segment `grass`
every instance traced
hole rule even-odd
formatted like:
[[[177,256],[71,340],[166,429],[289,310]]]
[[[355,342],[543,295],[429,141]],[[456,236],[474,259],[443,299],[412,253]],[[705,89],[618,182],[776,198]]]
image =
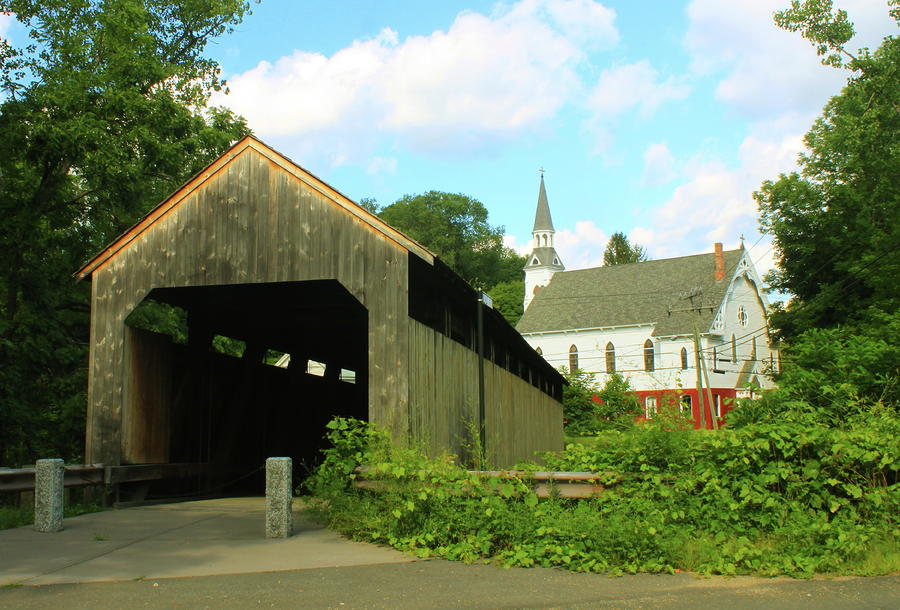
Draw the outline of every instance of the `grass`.
[[[0,506],[0,530],[14,528],[33,523],[33,509],[29,507]]]
[[[0,506],[0,530],[9,529],[33,524],[34,520],[34,514],[33,507]],[[69,518],[89,513],[98,512],[105,509],[95,504],[91,504],[77,503],[79,504],[67,505],[64,509],[64,517]]]

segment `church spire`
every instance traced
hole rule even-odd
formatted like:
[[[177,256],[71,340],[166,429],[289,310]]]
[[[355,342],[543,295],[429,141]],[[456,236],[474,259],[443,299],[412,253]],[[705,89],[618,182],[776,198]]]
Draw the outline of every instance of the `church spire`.
[[[554,230],[544,183],[543,171],[542,169],[537,206],[533,230],[533,233],[548,231],[554,232]]]
[[[541,177],[533,231],[533,248],[525,267],[525,284],[524,307],[527,308],[536,292],[542,287],[548,284],[554,273],[565,269],[554,247],[555,230],[553,226],[544,180],[543,169],[541,169]]]

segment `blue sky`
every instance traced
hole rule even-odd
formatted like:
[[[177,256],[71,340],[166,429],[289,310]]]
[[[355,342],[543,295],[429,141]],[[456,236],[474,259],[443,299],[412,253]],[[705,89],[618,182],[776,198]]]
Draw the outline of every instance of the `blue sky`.
[[[234,32],[213,42],[208,52],[221,63],[232,92],[213,99],[245,116],[256,135],[352,198],[374,197],[380,204],[432,189],[465,193],[485,203],[492,223],[505,226],[510,246],[527,249],[539,182],[538,170],[543,166],[562,261],[571,269],[599,264],[605,242],[613,231],[624,231],[656,258],[710,251],[715,240],[736,248],[743,233],[762,272],[772,264],[768,237],[759,235],[752,193],[763,180],[793,169],[803,135],[829,96],[839,92],[847,74],[821,66],[808,42],[773,26],[771,14],[789,0],[608,1],[552,0],[441,2],[333,0],[321,2],[263,0]],[[849,46],[876,46],[884,35],[897,33],[883,0],[837,0],[836,5],[847,10],[859,33]],[[0,15],[0,31],[15,39],[16,30]]]

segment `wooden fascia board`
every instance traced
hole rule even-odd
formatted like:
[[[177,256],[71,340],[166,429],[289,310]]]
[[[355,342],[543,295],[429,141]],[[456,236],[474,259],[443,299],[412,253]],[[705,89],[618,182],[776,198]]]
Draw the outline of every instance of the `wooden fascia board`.
[[[385,236],[390,241],[402,248],[413,252],[431,265],[434,260],[434,255],[422,246],[354,203],[349,198],[252,136],[245,136],[224,154],[197,174],[77,271],[74,275],[77,281],[85,278],[104,265],[121,250],[126,247],[157,221],[177,206],[194,191],[223,169],[248,148],[251,148],[330,200]]]

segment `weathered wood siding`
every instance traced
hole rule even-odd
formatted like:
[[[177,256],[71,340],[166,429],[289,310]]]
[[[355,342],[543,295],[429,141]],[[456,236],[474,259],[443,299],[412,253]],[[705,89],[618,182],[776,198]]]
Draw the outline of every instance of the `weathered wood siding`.
[[[478,354],[415,320],[409,319],[409,408],[412,433],[434,454],[446,451],[458,454],[471,435],[466,422],[478,422]],[[537,451],[561,450],[563,446],[563,417],[561,404],[537,388],[495,364],[485,361],[485,375],[486,439],[488,458],[496,467],[508,467],[521,460],[532,459]]]
[[[126,414],[126,355],[125,318],[153,288],[226,284],[336,279],[367,308],[369,317],[368,345],[369,419],[401,435],[408,431],[408,382],[407,249],[342,207],[314,181],[306,181],[249,146],[241,149],[200,183],[195,179],[177,196],[183,199],[92,271],[92,319],[86,451],[87,462],[120,463],[123,456],[123,424],[132,414]]]
[[[173,390],[171,362],[173,357],[170,337],[126,327],[125,372],[125,407],[123,411],[123,463],[168,463],[171,431],[171,395]]]

